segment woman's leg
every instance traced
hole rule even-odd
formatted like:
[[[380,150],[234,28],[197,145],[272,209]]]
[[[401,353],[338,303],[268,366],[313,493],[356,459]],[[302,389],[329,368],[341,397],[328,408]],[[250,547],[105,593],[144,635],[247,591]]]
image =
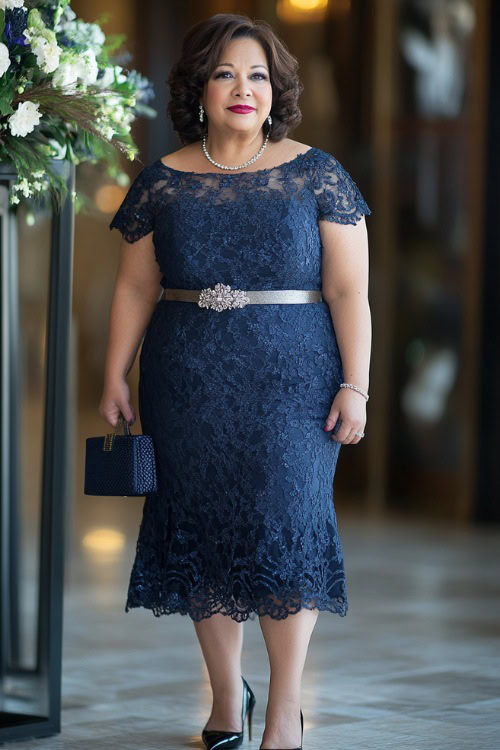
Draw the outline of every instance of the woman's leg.
[[[265,729],[261,744],[265,749],[280,748],[298,748],[301,744],[301,728],[300,719],[301,697],[301,681],[310,639],[320,611],[316,609],[309,610],[305,608],[280,620],[274,620],[268,615],[259,616],[259,620],[265,641],[270,663],[270,678]]]
[[[241,657],[243,641],[243,623],[235,621],[230,616],[219,613],[199,621],[193,621],[208,671],[212,689],[213,699],[212,710],[206,726],[207,730],[242,731],[241,715],[243,694],[243,683],[241,677]]]

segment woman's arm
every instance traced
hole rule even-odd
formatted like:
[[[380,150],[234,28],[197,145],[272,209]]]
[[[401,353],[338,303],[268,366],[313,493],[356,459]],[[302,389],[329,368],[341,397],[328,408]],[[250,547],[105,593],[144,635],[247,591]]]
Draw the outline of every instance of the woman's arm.
[[[110,310],[107,347],[104,370],[104,389],[98,412],[111,424],[115,426],[120,411],[128,422],[135,418],[130,402],[126,378],[132,367],[144,334],[162,290],[160,282],[163,274],[160,270],[155,257],[153,241],[153,231],[132,244],[122,238],[119,260]]]
[[[351,383],[369,391],[369,369],[371,350],[371,316],[368,298],[368,279],[369,275],[368,238],[365,220],[362,216],[357,224],[345,224],[323,220],[319,222],[322,247],[322,295],[329,307],[342,361],[345,382]],[[342,424],[335,438],[344,443],[359,443],[359,438],[354,433],[363,430],[366,420],[366,402],[363,396],[352,389],[341,389],[334,400],[327,422],[328,429],[332,429],[340,415]]]

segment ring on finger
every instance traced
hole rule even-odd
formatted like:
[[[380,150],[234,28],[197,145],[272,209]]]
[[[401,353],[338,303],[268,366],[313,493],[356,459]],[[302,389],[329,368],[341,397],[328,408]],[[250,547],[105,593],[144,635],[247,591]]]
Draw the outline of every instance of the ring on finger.
[[[366,435],[365,434],[364,432],[355,432],[354,435],[359,437],[362,438]],[[332,439],[335,439],[333,435],[332,434]],[[342,442],[344,441],[340,441],[338,442]]]

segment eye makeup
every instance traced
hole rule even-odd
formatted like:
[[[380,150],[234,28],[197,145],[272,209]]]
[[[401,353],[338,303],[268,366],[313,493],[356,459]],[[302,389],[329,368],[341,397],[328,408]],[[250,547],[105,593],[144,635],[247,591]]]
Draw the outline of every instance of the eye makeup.
[[[227,73],[230,73],[230,71],[222,71],[214,75],[215,79],[216,79],[221,77]],[[256,73],[252,74],[252,77],[256,75],[261,77],[262,80],[267,80],[267,76],[265,74],[261,73]]]

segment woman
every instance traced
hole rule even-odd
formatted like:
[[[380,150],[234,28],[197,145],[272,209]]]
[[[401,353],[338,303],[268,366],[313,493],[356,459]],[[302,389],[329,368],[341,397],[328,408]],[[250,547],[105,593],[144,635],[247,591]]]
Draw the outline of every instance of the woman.
[[[156,616],[177,612],[192,617],[214,691],[212,711],[202,734],[206,748],[233,748],[242,744],[246,714],[250,733],[255,696],[240,671],[244,620],[258,616],[272,668],[262,749],[295,748],[302,742],[301,679],[309,641],[320,610],[346,615],[347,605],[343,559],[332,498],[334,473],[341,444],[357,444],[364,434],[370,350],[367,232],[363,215],[370,212],[356,185],[333,155],[285,137],[299,123],[297,63],[266,23],[240,15],[218,14],[192,27],[184,39],[181,56],[168,78],[172,98],[167,111],[184,146],[141,170],[111,223],[124,235],[111,310],[104,390],[98,412],[114,427],[120,411],[130,424],[135,418],[126,378],[145,332],[140,358],[139,408],[143,432],[153,437],[158,467],[158,493],[146,497],[125,610],[136,607],[150,608]]]

